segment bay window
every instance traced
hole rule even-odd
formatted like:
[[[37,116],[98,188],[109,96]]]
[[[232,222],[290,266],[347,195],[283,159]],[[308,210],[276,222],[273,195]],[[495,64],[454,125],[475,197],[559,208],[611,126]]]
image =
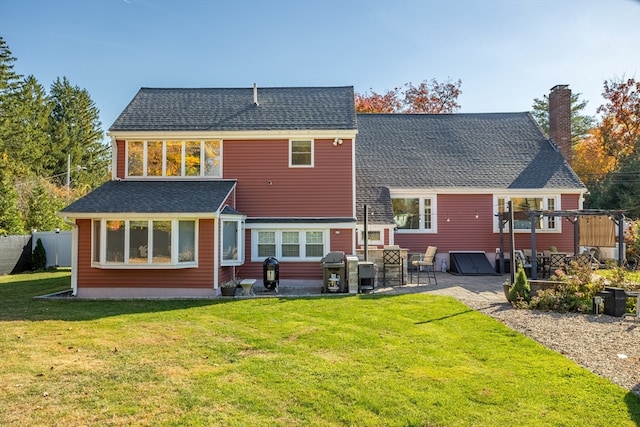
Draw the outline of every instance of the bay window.
[[[244,228],[242,222],[244,218],[243,216],[235,215],[221,215],[222,242],[221,259],[221,265],[225,266],[242,265],[244,262],[244,251],[243,247],[244,237]]]
[[[176,220],[138,219],[132,220],[110,219],[93,219],[92,265],[99,267],[155,267],[196,266],[196,220]],[[179,242],[176,246],[173,242]]]

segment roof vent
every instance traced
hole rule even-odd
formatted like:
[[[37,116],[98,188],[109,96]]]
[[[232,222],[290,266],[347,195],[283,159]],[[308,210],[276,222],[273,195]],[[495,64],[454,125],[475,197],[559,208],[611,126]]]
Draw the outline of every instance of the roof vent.
[[[253,88],[253,98],[254,104],[255,106],[259,106],[258,100],[257,85],[258,84],[254,83]]]

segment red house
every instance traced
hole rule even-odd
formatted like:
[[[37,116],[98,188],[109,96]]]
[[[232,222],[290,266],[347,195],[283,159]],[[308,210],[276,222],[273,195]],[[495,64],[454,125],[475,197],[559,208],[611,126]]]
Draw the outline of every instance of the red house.
[[[553,87],[549,97],[550,141],[543,133],[530,113],[443,114],[439,115],[359,114],[356,148],[356,174],[359,223],[363,223],[362,208],[366,203],[370,210],[368,231],[370,245],[394,244],[413,252],[423,252],[428,245],[438,247],[436,266],[443,260],[450,266],[449,251],[479,251],[487,253],[490,262],[494,263],[496,250],[500,246],[498,213],[505,211],[507,204],[511,200],[515,212],[514,231],[516,249],[530,248],[531,224],[527,210],[545,211],[581,209],[585,187],[570,166],[571,157],[571,92],[565,84]],[[574,224],[559,217],[540,217],[536,225],[537,247],[540,251],[555,246],[561,251],[574,252]],[[506,240],[505,251],[510,249]]]
[[[420,253],[428,245],[436,245],[441,255],[450,250],[478,250],[494,253],[498,240],[496,215],[508,200],[537,209],[579,209],[585,188],[553,144],[545,138],[529,113],[437,115],[355,115],[353,87],[253,88],[242,89],[141,89],[109,129],[113,152],[111,180],[59,212],[73,224],[72,288],[78,297],[178,297],[219,295],[219,284],[233,278],[262,278],[263,261],[269,256],[279,259],[281,281],[322,280],[321,258],[331,250],[354,254],[362,243],[363,205],[370,205],[369,245],[396,244]],[[539,245],[571,246],[572,232],[567,225],[553,218],[540,222]]]

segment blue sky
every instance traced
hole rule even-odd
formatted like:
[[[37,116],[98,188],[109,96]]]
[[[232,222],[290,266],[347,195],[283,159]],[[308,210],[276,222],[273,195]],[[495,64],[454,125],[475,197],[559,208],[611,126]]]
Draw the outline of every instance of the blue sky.
[[[462,79],[461,113],[530,111],[534,98],[544,96],[555,84],[567,84],[589,102],[586,113],[593,115],[603,102],[601,95],[603,81],[622,76],[640,79],[640,2],[631,0],[486,0],[482,1],[382,0],[249,0],[219,1],[117,0],[0,0],[0,33],[17,59],[14,70],[23,75],[33,74],[48,90],[55,78],[66,76],[71,83],[87,90],[101,112],[102,127],[106,131],[140,87],[251,87],[255,81],[259,86],[353,86],[358,93],[373,90],[382,92],[408,82],[418,83],[426,79]]]

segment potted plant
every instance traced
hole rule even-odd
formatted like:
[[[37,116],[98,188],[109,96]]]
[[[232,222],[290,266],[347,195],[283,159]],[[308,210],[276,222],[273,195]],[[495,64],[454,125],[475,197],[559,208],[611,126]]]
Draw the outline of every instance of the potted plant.
[[[235,296],[237,285],[237,281],[235,280],[229,280],[222,283],[221,283],[220,287],[222,297],[223,296]]]

